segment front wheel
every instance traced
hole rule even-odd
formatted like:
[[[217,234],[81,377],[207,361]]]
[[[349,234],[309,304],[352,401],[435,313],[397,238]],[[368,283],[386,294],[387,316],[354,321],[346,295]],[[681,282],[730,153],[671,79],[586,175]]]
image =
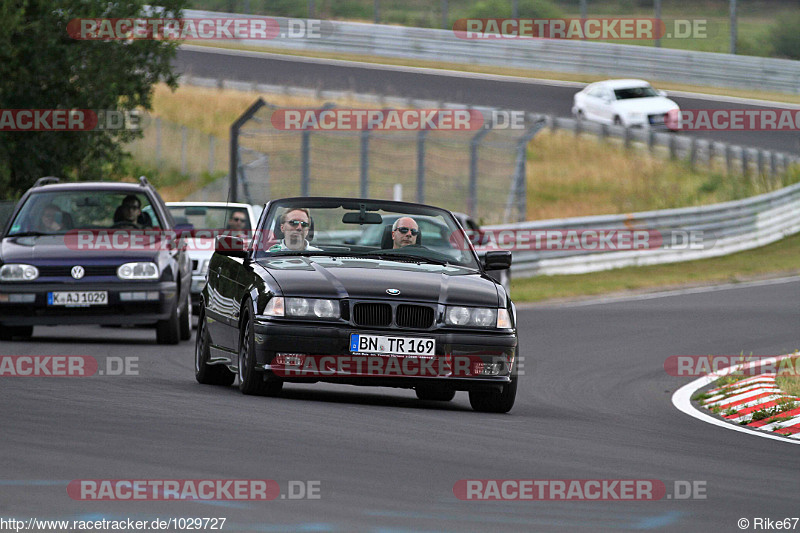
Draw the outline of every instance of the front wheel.
[[[247,395],[260,395],[273,396],[279,394],[283,386],[283,381],[277,380],[265,381],[265,374],[256,370],[256,363],[253,325],[249,311],[244,314],[242,325],[241,340],[239,349],[238,366],[239,388],[241,392]]]
[[[198,324],[198,329],[196,338],[195,355],[195,376],[197,381],[202,384],[226,386],[231,386],[237,376],[227,369],[226,365],[209,365],[208,362],[210,355],[209,343],[210,339],[205,321],[205,316],[201,314]]]
[[[32,336],[33,330],[33,326],[0,326],[0,340],[9,341],[16,337],[24,339],[28,339]]]
[[[503,386],[501,391],[494,390],[484,391],[469,391],[469,397],[470,403],[474,411],[494,413],[507,413],[513,407],[515,400],[517,388],[517,374],[513,373],[511,378],[511,382]]]
[[[187,293],[186,302],[179,316],[180,328],[180,340],[190,340],[192,333],[192,308],[191,295]]]
[[[178,344],[180,337],[180,321],[178,309],[177,305],[173,309],[168,319],[158,321],[156,325],[156,339],[158,344]]]

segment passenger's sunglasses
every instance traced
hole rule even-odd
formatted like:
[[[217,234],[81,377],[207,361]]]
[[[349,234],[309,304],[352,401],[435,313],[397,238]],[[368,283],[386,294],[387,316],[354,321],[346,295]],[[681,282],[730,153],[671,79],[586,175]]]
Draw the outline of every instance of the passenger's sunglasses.
[[[410,231],[412,236],[416,236],[419,234],[419,230],[405,227],[399,227],[395,229],[404,235]]]
[[[290,221],[286,221],[286,223],[295,228],[299,226],[303,228],[305,228],[309,226],[309,222],[302,221],[298,220],[288,220]]]

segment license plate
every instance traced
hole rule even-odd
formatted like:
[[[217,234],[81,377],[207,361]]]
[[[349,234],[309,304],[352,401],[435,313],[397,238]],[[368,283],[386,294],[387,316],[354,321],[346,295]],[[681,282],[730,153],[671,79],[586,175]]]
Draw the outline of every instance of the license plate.
[[[350,353],[384,354],[395,355],[435,355],[435,340],[430,338],[384,336],[357,334],[351,334],[350,349]]]
[[[108,299],[107,291],[72,291],[70,292],[52,292],[48,293],[48,305],[54,306],[77,307],[84,307],[102,305],[108,305]]]

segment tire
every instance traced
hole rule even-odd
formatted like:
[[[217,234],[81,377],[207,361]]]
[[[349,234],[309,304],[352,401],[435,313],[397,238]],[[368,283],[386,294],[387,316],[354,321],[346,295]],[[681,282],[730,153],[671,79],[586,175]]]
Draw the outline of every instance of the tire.
[[[518,383],[518,375],[517,370],[518,364],[519,352],[515,352],[515,359],[511,377],[511,382],[502,386],[502,390],[474,391],[469,391],[469,398],[470,404],[475,411],[491,413],[506,413],[511,410],[515,402]]]
[[[417,398],[424,401],[439,401],[446,402],[450,401],[455,397],[456,391],[445,387],[430,385],[425,386],[418,386],[415,390]]]
[[[158,344],[167,345],[171,345],[178,344],[180,337],[180,320],[177,305],[173,309],[168,319],[158,321],[156,325],[156,340]]]
[[[247,395],[255,395],[274,396],[279,394],[283,386],[283,382],[277,379],[268,381],[265,381],[265,375],[255,369],[256,364],[253,327],[249,308],[244,314],[241,326],[241,338],[239,350],[238,365],[239,388],[241,392]]]
[[[33,330],[33,326],[0,326],[0,340],[9,341],[15,337],[26,340],[32,336]]]
[[[195,353],[195,376],[197,381],[202,384],[212,385],[229,386],[235,381],[236,375],[232,372],[224,365],[209,365],[208,360],[210,355],[209,344],[209,336],[203,313],[201,312],[196,338]]]
[[[621,119],[618,115],[614,117],[613,124],[616,126],[623,126],[622,120]]]
[[[578,110],[576,114],[576,119],[580,121],[586,120],[585,119],[585,117],[584,113],[582,109],[578,109]]]
[[[179,316],[180,328],[180,340],[187,340],[191,339],[192,333],[192,308],[191,295],[187,294],[185,305]]]

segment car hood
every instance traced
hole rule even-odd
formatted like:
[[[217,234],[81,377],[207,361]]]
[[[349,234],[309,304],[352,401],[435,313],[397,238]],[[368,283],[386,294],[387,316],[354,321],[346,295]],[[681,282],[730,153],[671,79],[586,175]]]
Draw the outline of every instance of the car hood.
[[[644,113],[651,114],[656,114],[665,113],[674,109],[678,109],[678,105],[667,97],[658,97],[636,98],[614,101],[614,108],[619,111]]]
[[[289,296],[320,297],[324,298],[391,299],[433,302],[445,304],[497,307],[499,303],[497,288],[492,280],[473,270],[455,266],[409,263],[372,259],[305,257],[262,258],[259,262],[277,282],[283,294]],[[397,296],[388,294],[386,289],[396,289],[401,292]]]
[[[66,244],[64,235],[44,236],[7,237],[0,241],[0,259],[4,263],[23,263],[37,265],[71,262],[75,264],[85,264],[89,262],[120,263],[139,260],[153,260],[157,255],[158,251],[139,251],[106,249],[92,250],[77,249]]]

